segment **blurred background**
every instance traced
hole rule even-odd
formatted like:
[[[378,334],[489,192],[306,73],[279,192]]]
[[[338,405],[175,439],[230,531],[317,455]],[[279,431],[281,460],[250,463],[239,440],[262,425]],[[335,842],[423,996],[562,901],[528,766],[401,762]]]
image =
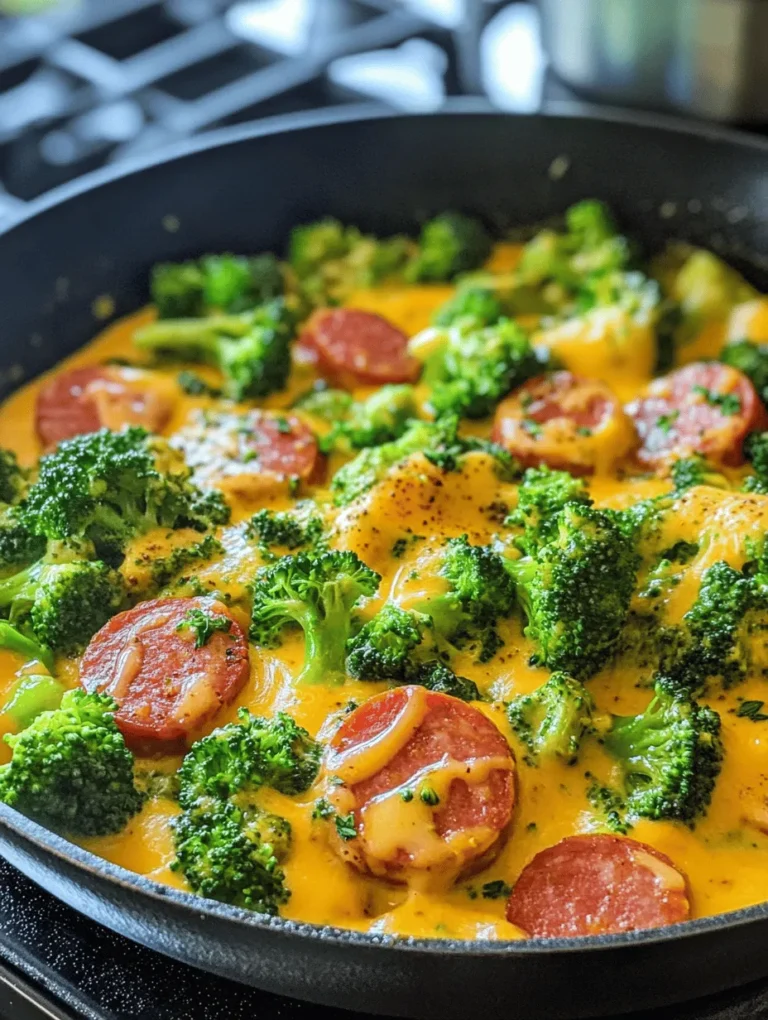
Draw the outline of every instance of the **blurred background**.
[[[214,127],[242,123],[287,112],[372,100],[402,111],[435,111],[451,96],[484,96],[498,108],[532,112],[551,100],[576,99],[669,110],[730,121],[768,122],[768,62],[764,58],[768,29],[768,0],[319,0],[0,0],[0,223],[29,200],[96,167],[150,151]]]
[[[449,95],[488,95],[498,105],[530,110],[540,105],[541,62],[537,38],[536,11],[528,4],[475,0],[114,0],[0,0],[0,219],[26,201],[89,170],[219,126],[237,124],[282,113],[371,100],[404,111],[437,110]]]

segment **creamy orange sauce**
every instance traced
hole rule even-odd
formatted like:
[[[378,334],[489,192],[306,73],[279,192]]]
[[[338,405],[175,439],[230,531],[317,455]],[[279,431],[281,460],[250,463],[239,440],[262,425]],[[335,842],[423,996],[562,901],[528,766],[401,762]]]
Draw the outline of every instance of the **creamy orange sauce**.
[[[471,678],[489,701],[477,706],[491,717],[517,753],[518,788],[512,832],[496,861],[480,876],[460,882],[447,892],[412,891],[355,873],[334,852],[310,814],[318,789],[294,799],[264,788],[259,794],[260,805],[290,820],[294,845],[284,868],[292,896],[281,914],[308,922],[400,935],[502,939],[520,937],[520,932],[504,919],[504,902],[468,894],[493,878],[512,883],[532,856],[566,836],[599,830],[602,822],[585,797],[585,772],[610,781],[612,765],[598,744],[587,741],[576,767],[548,760],[530,768],[500,704],[539,685],[548,674],[528,664],[532,649],[516,619],[501,625],[505,646],[489,664],[479,665],[461,653],[453,664],[457,673]],[[640,822],[630,835],[666,853],[689,878],[694,917],[714,914],[768,900],[768,805],[768,726],[735,716],[738,699],[766,699],[766,681],[752,678],[735,690],[712,695],[723,722],[725,760],[708,815],[694,830],[672,823]],[[499,481],[484,455],[471,455],[462,472],[444,475],[421,456],[413,457],[358,502],[334,515],[335,545],[353,550],[384,578],[372,610],[395,588],[407,596],[407,576],[442,538],[467,533],[472,542],[489,542],[499,528],[486,511],[490,503],[516,504],[516,486]],[[314,735],[326,736],[348,701],[361,702],[387,685],[349,680],[342,686],[297,689],[293,681],[303,661],[303,642],[297,636],[275,652],[251,649],[251,679],[236,702],[217,716],[215,726],[234,720],[241,705],[262,716],[285,709]],[[538,337],[571,371],[604,380],[626,402],[652,377],[653,330],[594,314],[581,323],[540,330]],[[768,531],[768,498],[712,490],[689,493],[669,524],[670,540],[706,536],[701,552],[672,596],[675,616],[683,614],[695,598],[701,569],[723,557],[739,567],[743,537],[749,530]],[[83,841],[89,849],[126,868],[183,889],[184,877],[169,870],[173,849],[169,821],[178,810],[170,801],[154,800],[117,836]],[[433,311],[453,293],[449,286],[385,287],[353,295],[347,304],[380,313],[412,335],[428,327]],[[33,464],[41,453],[34,431],[34,407],[41,380],[28,384],[7,401],[0,416],[0,445],[14,449],[25,464]],[[244,540],[240,520],[254,510],[233,504],[233,523],[222,531],[225,559],[200,570],[238,593],[260,563],[257,551]],[[639,712],[648,703],[648,690],[637,689],[638,671],[629,667],[609,667],[589,683],[600,710],[622,713]],[[64,367],[94,364],[111,357],[135,358],[131,334],[153,314],[144,310],[109,327],[88,346],[65,361]],[[621,480],[605,471],[591,480],[591,493],[599,505],[619,507],[669,488],[659,479]],[[173,436],[195,410],[212,406],[211,398],[186,396],[173,385],[175,404],[165,434]],[[760,340],[768,339],[766,302],[752,302],[735,328],[753,330]],[[286,407],[312,380],[308,368],[296,368],[289,389],[266,403]],[[9,688],[22,664],[12,653],[0,652],[0,695]],[[700,337],[685,353],[716,352],[726,333],[725,326]],[[490,265],[498,273],[511,270],[519,249],[500,245]],[[425,536],[425,542],[410,545],[402,560],[389,555],[394,542],[409,532]],[[167,393],[179,369],[155,370],[158,387]],[[77,662],[59,664],[64,683],[77,683]],[[167,539],[151,535],[141,541],[159,553]],[[438,583],[422,566],[421,586]],[[0,733],[11,729],[10,721],[0,715]]]

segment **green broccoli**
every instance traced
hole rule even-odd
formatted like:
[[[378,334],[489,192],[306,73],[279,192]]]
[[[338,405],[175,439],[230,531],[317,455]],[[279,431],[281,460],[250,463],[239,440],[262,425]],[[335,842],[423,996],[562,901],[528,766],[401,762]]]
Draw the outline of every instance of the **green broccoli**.
[[[253,792],[265,784],[289,796],[305,792],[314,782],[319,769],[322,747],[286,713],[278,713],[271,721],[256,717],[241,708],[238,722],[221,727],[194,743],[185,757],[179,772],[180,788],[179,800],[183,808],[192,808],[202,798],[227,799],[240,792]]]
[[[26,634],[21,633],[6,620],[0,620],[0,647],[10,651],[20,656],[27,662],[39,661],[49,670],[53,672],[54,662],[50,649]]]
[[[27,473],[20,467],[16,455],[12,451],[0,448],[0,504],[12,505],[18,503],[24,496],[27,486]]]
[[[683,618],[685,640],[681,643],[684,650],[674,668],[673,674],[692,690],[702,687],[708,677],[719,676],[727,687],[746,676],[750,661],[750,621],[753,610],[765,609],[766,605],[759,578],[746,576],[723,561],[714,564],[703,573],[697,598]]]
[[[527,619],[525,633],[536,645],[535,661],[554,670],[565,670],[578,679],[585,679],[600,669],[617,647],[628,612],[639,562],[633,541],[623,532],[609,512],[572,502],[567,504],[549,521],[547,538],[528,555],[511,563],[509,568],[516,581],[518,598]]]
[[[754,473],[747,478],[743,487],[744,491],[768,495],[768,432],[749,434],[745,443],[745,455],[751,466]]]
[[[348,450],[357,450],[390,442],[399,438],[418,413],[413,389],[410,385],[383,385],[365,400],[351,404],[345,417],[338,419],[329,432],[321,441],[321,447],[326,453],[335,449]]]
[[[95,433],[78,436],[60,443],[55,452],[41,458],[38,476],[19,511],[20,522],[33,533],[51,540],[82,539],[93,543],[98,556],[110,562],[120,562],[127,541],[156,527],[178,528],[189,527],[202,531],[229,520],[229,509],[219,492],[201,492],[190,480],[191,472],[180,455],[163,440],[138,427],[131,427],[118,432],[103,429]]]
[[[355,227],[345,227],[335,219],[327,218],[294,229],[291,234],[289,248],[289,263],[298,280],[302,293],[312,305],[339,304],[354,290],[372,286],[400,272],[405,265],[411,246],[407,238],[396,236],[381,240],[362,233]]]
[[[193,891],[204,897],[267,914],[277,914],[280,906],[288,901],[290,895],[280,863],[286,856],[291,843],[291,829],[287,820],[249,805],[243,806],[234,801],[209,800],[201,802],[174,820],[173,825],[176,858],[170,865],[172,870],[182,872]]]
[[[720,353],[720,361],[740,371],[750,379],[763,402],[768,404],[768,344],[754,343],[748,340],[742,340],[726,345]]]
[[[490,415],[499,401],[512,389],[546,369],[546,360],[534,350],[525,334],[517,324],[506,318],[493,325],[482,329],[460,326],[447,330],[443,341],[427,359],[424,380],[431,388],[430,403],[436,415],[455,414],[461,417],[480,418]]]
[[[437,636],[458,648],[470,646],[476,650],[479,662],[488,662],[503,644],[497,630],[498,621],[511,615],[515,607],[515,585],[506,559],[488,546],[474,546],[469,543],[467,535],[447,540],[443,548],[438,574],[446,583],[446,590],[415,605],[415,609],[429,616]]]
[[[11,624],[31,633],[38,642],[56,652],[67,655],[82,651],[92,637],[122,606],[125,598],[125,589],[119,573],[101,561],[48,562],[43,559],[30,567],[0,582],[0,610],[8,611]]]
[[[317,556],[305,553],[283,557],[274,566],[260,569],[250,587],[253,601],[250,637],[255,644],[265,647],[280,646],[285,630],[300,628],[305,636],[305,663],[298,679],[300,683],[337,683],[344,679],[346,644],[354,629],[353,610],[361,598],[375,594],[381,578],[350,551],[330,551]]]
[[[346,391],[328,387],[326,383],[322,382],[314,385],[312,389],[304,393],[294,402],[293,407],[313,415],[332,425],[337,421],[346,420],[354,402],[352,395]]]
[[[665,291],[676,304],[678,311],[678,321],[674,336],[675,347],[683,346],[694,339],[708,322],[726,320],[734,306],[757,296],[757,292],[732,268],[711,252],[677,244],[669,247],[656,262],[656,273]]]
[[[315,512],[315,504],[310,501],[299,501],[291,510],[281,511],[262,509],[252,516],[246,525],[246,537],[257,539],[260,554],[264,560],[274,560],[278,556],[272,551],[276,548],[294,551],[299,548],[310,547],[316,552],[326,548],[323,518]]]
[[[60,705],[65,690],[61,683],[48,673],[23,673],[12,686],[0,711],[11,718],[19,730],[30,725],[34,719],[43,712],[57,709]],[[30,656],[25,652],[25,658],[39,658],[39,654]]]
[[[727,478],[723,475],[701,455],[694,455],[689,457],[679,459],[674,462],[671,472],[675,493],[679,494],[694,486],[704,485],[726,489],[731,487]]]
[[[468,284],[467,286],[459,287],[455,295],[439,308],[433,318],[434,326],[446,328],[456,326],[477,329],[494,325],[505,315],[504,306],[498,295],[489,287]]]
[[[593,505],[586,482],[565,471],[554,470],[546,466],[526,469],[519,486],[517,507],[505,519],[505,527],[522,528],[522,533],[515,539],[515,546],[528,555],[533,555],[540,546],[550,541],[556,536],[558,527],[557,514],[567,503],[576,503],[586,507]]]
[[[428,221],[422,228],[419,239],[417,252],[406,267],[405,275],[408,282],[448,282],[461,274],[480,267],[490,256],[493,244],[491,237],[481,222],[477,219],[453,212],[446,212]]]
[[[604,273],[626,269],[632,261],[632,251],[626,238],[619,234],[610,212],[604,204],[594,200],[585,200],[571,207],[566,211],[564,232],[559,233],[549,229],[541,230],[525,245],[518,270],[521,281],[532,286],[555,282],[568,291],[576,293],[587,278]]]
[[[451,655],[452,646],[445,641],[440,642],[430,617],[415,610],[407,611],[389,602],[348,642],[347,671],[351,676],[367,681],[388,680],[400,683],[419,684],[432,690],[453,695],[467,701],[479,700],[480,696],[476,685],[466,678],[457,676],[442,658]]]
[[[134,785],[133,758],[113,719],[117,703],[106,694],[88,694],[80,688],[64,694],[59,709],[39,714],[25,730],[5,737],[13,752],[10,763],[0,768],[0,799],[38,822],[69,836],[92,836],[118,833],[142,806],[142,797]]]
[[[243,257],[225,254],[206,256],[195,262],[156,264],[152,269],[150,289],[152,298],[161,319],[202,317],[213,309],[236,314],[283,295],[285,289],[283,272],[277,259],[271,253],[253,257]]]
[[[221,612],[217,613],[209,608],[192,607],[177,626],[175,631],[191,633],[194,639],[194,647],[198,649],[207,645],[216,633],[230,633],[232,629],[232,620],[228,615]]]
[[[443,471],[460,470],[464,455],[474,452],[483,452],[493,457],[500,474],[507,480],[511,480],[517,472],[517,464],[508,452],[496,444],[470,437],[460,437],[457,432],[457,418],[446,416],[438,422],[413,421],[399,439],[376,447],[366,448],[336,472],[331,483],[337,505],[345,506],[361,496],[385,477],[391,469],[416,453],[421,453]]]
[[[28,486],[28,473],[21,468],[14,453],[0,448],[0,572],[35,560],[42,556],[45,548],[45,540],[40,536],[33,534],[19,519],[18,507],[25,497]]]
[[[662,682],[657,684],[654,696],[648,708],[641,715],[615,718],[612,727],[603,737],[606,750],[620,762],[623,774],[624,797],[629,815],[634,818],[667,819],[693,824],[707,810],[722,763],[723,748],[720,736],[720,718],[714,710],[698,704],[687,696],[667,690]]]
[[[574,764],[577,760],[582,742],[585,736],[595,731],[595,705],[591,696],[582,684],[565,672],[558,671],[554,673],[536,690],[529,694],[517,696],[507,707],[507,715],[511,726],[527,749],[530,759],[534,764],[538,756],[559,758],[568,764]]]
[[[225,395],[237,401],[265,396],[285,388],[291,365],[290,344],[295,334],[295,316],[283,299],[277,299],[241,314],[218,314],[199,319],[162,319],[139,329],[134,335],[134,343],[142,350],[214,366],[222,372]]]

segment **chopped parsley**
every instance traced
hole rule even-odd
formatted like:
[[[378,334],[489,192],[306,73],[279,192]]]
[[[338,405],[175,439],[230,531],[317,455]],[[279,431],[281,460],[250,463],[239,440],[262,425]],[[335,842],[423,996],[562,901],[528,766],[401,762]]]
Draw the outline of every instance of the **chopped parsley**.
[[[532,419],[527,417],[522,419],[522,423],[521,424],[524,431],[534,439],[538,439],[542,434],[543,430],[541,425]]]
[[[692,392],[702,396],[707,403],[711,406],[718,407],[721,413],[725,416],[731,416],[739,413],[742,408],[741,398],[736,393],[719,393],[709,389],[699,384],[692,386]]]
[[[313,820],[320,819],[326,820],[334,815],[334,809],[325,798],[320,798],[315,804],[311,816]]]
[[[400,797],[403,802],[407,803],[412,801],[414,796],[413,792],[410,788],[406,788],[400,792]]]
[[[483,899],[491,899],[506,898],[512,893],[512,887],[500,879],[486,882],[481,889]]]
[[[183,370],[178,373],[177,382],[181,390],[186,394],[192,396],[207,396],[213,398],[218,398],[222,396],[222,392],[220,388],[215,387],[206,382],[201,376],[194,372],[189,370]]]
[[[678,409],[667,414],[661,415],[657,419],[655,424],[656,428],[665,434],[669,433],[673,424],[678,420],[680,413]]]
[[[422,802],[430,806],[435,806],[440,803],[440,799],[436,791],[431,787],[425,784],[421,788],[419,792],[419,796]]]
[[[754,722],[763,721],[768,720],[768,714],[763,712],[764,701],[760,700],[745,700],[738,707],[736,714],[739,717],[747,718]]]
[[[233,621],[226,615],[215,615],[208,611],[197,607],[189,610],[183,619],[176,627],[176,631],[190,630],[194,635],[196,649],[204,647],[216,632],[230,632]]]
[[[335,820],[335,827],[340,838],[346,841],[353,839],[357,836],[357,832],[354,820],[354,815],[351,811],[348,815],[336,815]]]

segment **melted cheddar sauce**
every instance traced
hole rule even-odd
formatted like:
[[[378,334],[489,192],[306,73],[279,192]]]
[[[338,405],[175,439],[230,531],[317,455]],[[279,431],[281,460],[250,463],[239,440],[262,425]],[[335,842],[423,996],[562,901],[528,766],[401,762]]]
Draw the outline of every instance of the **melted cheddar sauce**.
[[[600,831],[603,823],[586,798],[586,772],[610,783],[612,765],[596,742],[586,742],[577,766],[544,760],[531,768],[506,719],[501,703],[537,687],[548,674],[527,664],[532,649],[516,619],[501,625],[505,645],[489,664],[479,665],[461,653],[453,664],[456,672],[473,680],[487,700],[478,704],[509,741],[517,756],[517,797],[511,832],[497,860],[477,877],[464,880],[447,890],[408,889],[358,874],[337,856],[311,814],[319,789],[293,799],[266,788],[258,794],[261,806],[290,820],[294,842],[285,866],[291,897],[281,914],[301,921],[403,936],[505,939],[522,937],[504,918],[504,899],[484,899],[477,889],[496,878],[510,884],[535,854],[571,834]],[[641,821],[630,834],[667,854],[688,877],[694,917],[720,913],[768,900],[768,725],[735,716],[741,699],[766,699],[765,680],[750,679],[733,691],[715,691],[710,700],[722,717],[725,760],[708,815],[692,830],[679,824]],[[500,528],[493,507],[516,505],[516,486],[499,481],[485,455],[471,454],[461,472],[444,474],[417,454],[354,504],[334,513],[335,546],[353,550],[384,579],[369,609],[374,612],[396,585],[404,604],[430,587],[429,552],[447,537],[466,533],[472,543],[487,543]],[[328,738],[349,701],[361,702],[388,685],[347,680],[342,686],[297,688],[293,681],[303,661],[303,641],[296,636],[275,652],[251,649],[251,679],[234,704],[221,712],[209,729],[234,720],[241,705],[262,716],[285,709],[313,735]],[[740,566],[745,535],[768,531],[768,498],[699,487],[683,496],[668,525],[670,546],[679,539],[698,540],[702,547],[671,596],[669,611],[678,619],[694,601],[702,570],[720,558]],[[608,314],[596,313],[537,335],[571,371],[605,381],[624,402],[636,395],[651,377],[655,345],[651,329],[639,326],[629,338]],[[84,846],[112,862],[166,884],[185,888],[184,878],[168,868],[174,856],[169,822],[178,810],[171,801],[151,800],[120,835],[83,841]],[[454,292],[449,286],[382,287],[353,295],[347,305],[380,313],[411,336],[428,327],[433,311]],[[199,571],[236,596],[261,562],[253,544],[244,539],[242,523],[257,507],[233,497],[233,521],[221,534],[226,556]],[[10,397],[0,413],[0,445],[14,449],[23,463],[33,464],[42,453],[33,426],[39,379]],[[589,682],[599,710],[628,714],[643,710],[650,697],[637,668],[610,666]],[[730,331],[768,341],[768,301],[759,300],[737,308],[738,322],[711,324],[685,351],[685,361],[717,352]],[[144,311],[109,327],[88,346],[64,362],[64,367],[95,364],[114,357],[137,360],[131,334],[153,314]],[[670,484],[657,478],[620,478],[609,472],[610,456],[605,457],[606,468],[589,482],[596,505],[619,507],[668,490]],[[163,434],[173,435],[195,411],[216,405],[209,397],[187,397],[176,386],[177,367],[152,371],[159,391],[174,393],[173,413]],[[267,401],[267,406],[286,407],[312,383],[310,369],[296,365],[287,391]],[[0,696],[11,686],[21,666],[14,654],[0,651]],[[501,273],[515,266],[517,248],[501,244],[488,267]],[[162,554],[169,542],[165,535],[146,535],[136,551]],[[397,805],[385,805],[381,826],[402,834]],[[284,493],[262,493],[257,504],[282,508],[291,502]],[[402,559],[390,555],[395,541],[411,535],[425,536],[422,542],[410,542]],[[59,663],[60,675],[73,686],[77,681],[77,661]],[[488,434],[488,424],[464,423],[470,430]],[[181,759],[168,758],[159,767],[176,769]],[[0,733],[12,728],[8,718],[0,715]],[[215,373],[194,367],[215,382]],[[418,583],[407,579],[417,569]]]

